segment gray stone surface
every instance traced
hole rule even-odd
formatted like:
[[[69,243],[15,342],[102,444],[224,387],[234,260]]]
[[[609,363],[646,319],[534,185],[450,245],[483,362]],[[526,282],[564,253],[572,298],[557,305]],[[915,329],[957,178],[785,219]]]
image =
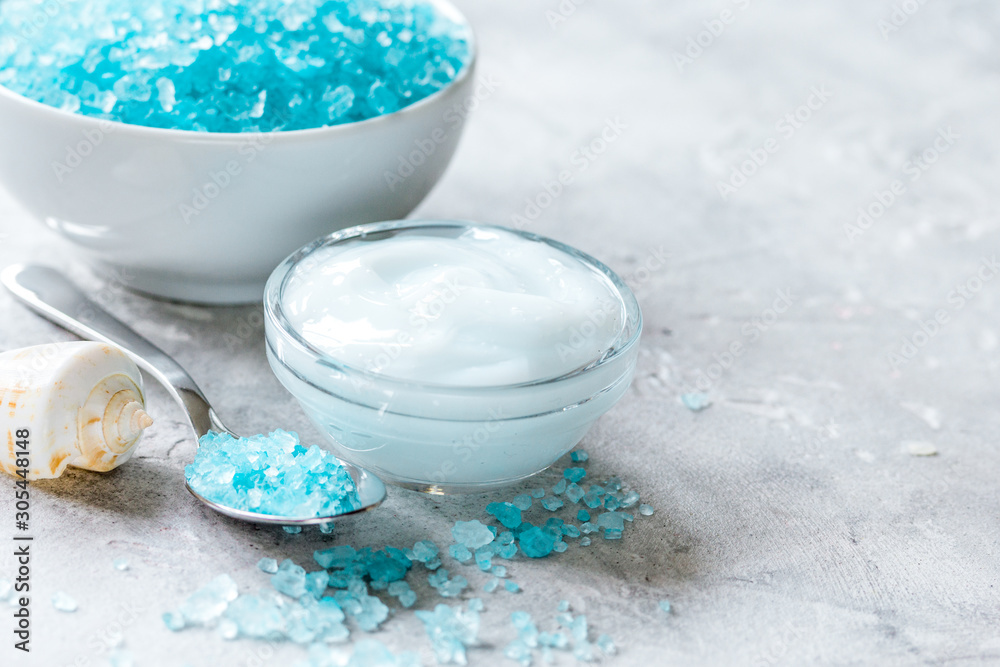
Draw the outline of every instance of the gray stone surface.
[[[417,214],[509,224],[564,169],[575,179],[528,227],[588,250],[635,279],[647,322],[633,391],[585,439],[594,472],[622,476],[658,509],[621,540],[510,567],[524,594],[488,597],[482,648],[470,652],[471,665],[501,664],[510,611],[520,607],[546,618],[563,597],[622,645],[619,664],[1000,664],[1000,492],[998,488],[1000,280],[988,280],[964,301],[949,292],[974,280],[983,259],[997,253],[1000,132],[1000,9],[985,1],[927,3],[884,39],[878,24],[892,15],[891,2],[562,2],[567,20],[549,25],[557,1],[501,3],[460,2],[479,28],[483,75],[496,78],[496,91],[482,101],[450,172]],[[263,555],[305,560],[323,540],[317,535],[290,536],[225,520],[196,504],[182,488],[182,468],[195,446],[178,411],[161,389],[150,387],[150,408],[158,420],[134,461],[110,475],[72,473],[62,480],[35,485],[34,649],[28,660],[10,650],[9,615],[0,624],[0,664],[103,665],[105,640],[120,630],[138,665],[287,665],[305,656],[298,646],[280,646],[269,659],[263,643],[224,641],[203,630],[169,634],[158,616],[216,573],[229,571],[245,591],[263,583],[253,564]],[[0,265],[33,258],[67,266],[114,311],[166,348],[191,370],[228,420],[245,432],[285,425],[314,436],[297,407],[267,370],[256,308],[205,309],[154,302],[97,281],[73,262],[71,253],[2,193],[0,204]],[[334,542],[358,545],[409,544],[426,536],[446,543],[450,521],[479,515],[487,498],[433,498],[395,490],[382,510],[343,528]],[[69,338],[0,295],[0,349]],[[377,635],[393,648],[416,648],[431,663],[428,643],[412,614],[400,614]],[[747,182],[723,199],[717,185],[771,137],[773,153]],[[896,178],[904,191],[861,235],[844,231]],[[677,64],[675,56],[726,8],[732,20],[692,62]],[[625,123],[621,135],[590,163],[575,152],[599,135],[609,119]],[[916,180],[908,167],[949,127],[959,136]],[[695,415],[677,400],[704,372],[714,405]],[[776,124],[808,101],[815,87],[831,93],[793,133]],[[73,616],[54,611],[47,601],[59,589],[81,603]],[[913,359],[894,367],[887,355],[915,336],[921,344]],[[12,489],[0,492],[0,535],[11,535]],[[768,311],[780,289],[790,292],[792,305],[773,322]],[[949,319],[927,340],[917,332],[939,310]],[[907,441],[933,442],[938,456],[910,456]],[[743,352],[725,367],[712,368],[735,341]],[[661,247],[670,259],[647,273],[641,269]],[[676,613],[665,619],[655,608],[660,598],[672,599]],[[8,542],[0,550],[0,573],[13,569]],[[111,567],[120,555],[132,563],[125,573]],[[437,601],[421,587],[421,605]]]

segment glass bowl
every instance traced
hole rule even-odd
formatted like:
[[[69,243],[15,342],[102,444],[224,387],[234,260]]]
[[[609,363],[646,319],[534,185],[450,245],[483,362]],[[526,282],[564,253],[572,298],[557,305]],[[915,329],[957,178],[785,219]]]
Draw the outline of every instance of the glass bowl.
[[[619,276],[595,258],[551,239],[524,232],[464,222],[412,220],[369,224],[341,230],[307,245],[286,259],[272,274],[265,289],[265,330],[268,361],[280,382],[294,395],[310,419],[317,425],[338,457],[376,473],[386,482],[432,494],[478,492],[509,485],[544,470],[579,443],[597,419],[615,405],[628,389],[634,374],[642,325],[640,308],[633,293]],[[455,237],[473,228],[505,230],[532,242],[547,244],[572,256],[611,285],[621,301],[622,325],[612,345],[588,364],[563,375],[518,384],[491,386],[466,386],[414,382],[348,365],[311,344],[292,326],[282,307],[287,288],[300,274],[315,267],[319,250],[328,258],[329,250],[382,241],[400,234]]]

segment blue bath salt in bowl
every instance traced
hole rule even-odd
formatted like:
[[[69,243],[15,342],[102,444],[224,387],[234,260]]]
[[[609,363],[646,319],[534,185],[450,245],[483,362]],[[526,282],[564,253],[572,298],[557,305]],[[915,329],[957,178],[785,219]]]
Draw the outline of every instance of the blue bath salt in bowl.
[[[447,5],[434,0],[119,0],[1,0],[0,5],[0,85],[30,99],[72,113],[147,127],[221,133],[284,131],[323,127],[361,121],[398,111],[448,86],[472,60],[472,31]],[[56,3],[58,11],[45,11]]]

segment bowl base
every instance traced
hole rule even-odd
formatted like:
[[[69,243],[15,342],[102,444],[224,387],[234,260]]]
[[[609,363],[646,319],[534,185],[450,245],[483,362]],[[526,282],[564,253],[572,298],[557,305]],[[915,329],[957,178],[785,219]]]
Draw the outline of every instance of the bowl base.
[[[409,490],[435,495],[456,495],[484,493],[511,486],[525,480],[535,476],[549,467],[547,467],[534,473],[513,478],[479,483],[463,484],[431,483],[398,479],[382,476],[381,478],[385,483]]]
[[[258,304],[262,301],[266,277],[262,277],[258,280],[241,281],[230,279],[187,277],[171,273],[131,266],[117,266],[98,261],[91,261],[90,265],[98,276],[132,291],[157,299],[180,303],[204,305],[229,305]]]

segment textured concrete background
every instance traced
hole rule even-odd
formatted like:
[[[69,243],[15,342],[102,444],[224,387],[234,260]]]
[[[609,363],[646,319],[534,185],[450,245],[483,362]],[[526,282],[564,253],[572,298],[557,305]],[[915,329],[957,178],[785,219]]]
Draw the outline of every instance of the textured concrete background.
[[[519,607],[550,619],[556,601],[565,597],[622,646],[619,664],[1000,664],[1000,493],[998,489],[1000,279],[976,283],[977,270],[1000,246],[996,184],[1000,179],[1000,8],[988,1],[928,2],[892,26],[892,2],[564,2],[556,23],[557,0],[508,0],[502,3],[460,2],[480,31],[483,76],[496,78],[496,90],[481,103],[451,170],[417,215],[507,223],[565,169],[575,181],[528,225],[599,256],[636,282],[647,324],[633,391],[586,438],[593,472],[620,475],[658,509],[618,541],[510,567],[524,594],[488,597],[482,648],[470,652],[471,664],[498,664],[511,632],[505,613]],[[245,591],[262,585],[253,564],[263,555],[306,559],[325,540],[233,523],[199,507],[182,488],[182,470],[194,447],[181,415],[159,388],[150,387],[151,412],[159,419],[132,463],[107,476],[73,473],[61,481],[35,485],[35,650],[29,660],[13,655],[7,621],[0,621],[0,664],[103,664],[103,639],[124,624],[124,644],[142,665],[250,665],[264,644],[224,642],[207,631],[167,632],[158,616],[215,573],[229,571]],[[247,433],[284,425],[313,435],[295,404],[272,377],[264,360],[257,308],[205,309],[157,303],[92,279],[68,251],[3,194],[0,198],[0,264],[33,259],[72,265],[75,277],[189,368],[229,422]],[[394,490],[385,508],[342,530],[335,543],[404,545],[428,536],[444,544],[450,521],[478,515],[488,498],[438,499]],[[67,337],[0,294],[0,349]],[[415,648],[432,661],[420,624],[409,613],[389,621],[377,636],[394,648]],[[844,230],[898,178],[903,193],[866,230]],[[754,150],[770,146],[767,162],[723,198],[719,188]],[[576,154],[617,117],[626,127],[592,163]],[[676,59],[725,8],[732,20],[687,61]],[[715,403],[697,415],[679,405],[678,394],[701,381]],[[47,602],[55,590],[66,590],[81,603],[76,615],[59,614]],[[915,335],[921,344],[911,360],[893,365],[888,356]],[[0,492],[0,535],[10,535],[12,491]],[[266,664],[282,666],[305,656],[298,646],[282,646]],[[933,442],[937,457],[911,457],[906,441]],[[791,307],[772,322],[770,309],[780,289],[790,293]],[[926,340],[917,333],[940,310],[948,321]],[[654,605],[663,596],[672,599],[676,613],[664,620]],[[948,129],[955,137],[941,154],[926,153]],[[110,566],[121,555],[133,564],[124,574]],[[799,110],[799,128],[778,122]],[[743,352],[721,367],[734,341]],[[4,545],[0,573],[13,567]],[[437,601],[422,587],[421,606]],[[968,284],[969,299],[949,293]]]

